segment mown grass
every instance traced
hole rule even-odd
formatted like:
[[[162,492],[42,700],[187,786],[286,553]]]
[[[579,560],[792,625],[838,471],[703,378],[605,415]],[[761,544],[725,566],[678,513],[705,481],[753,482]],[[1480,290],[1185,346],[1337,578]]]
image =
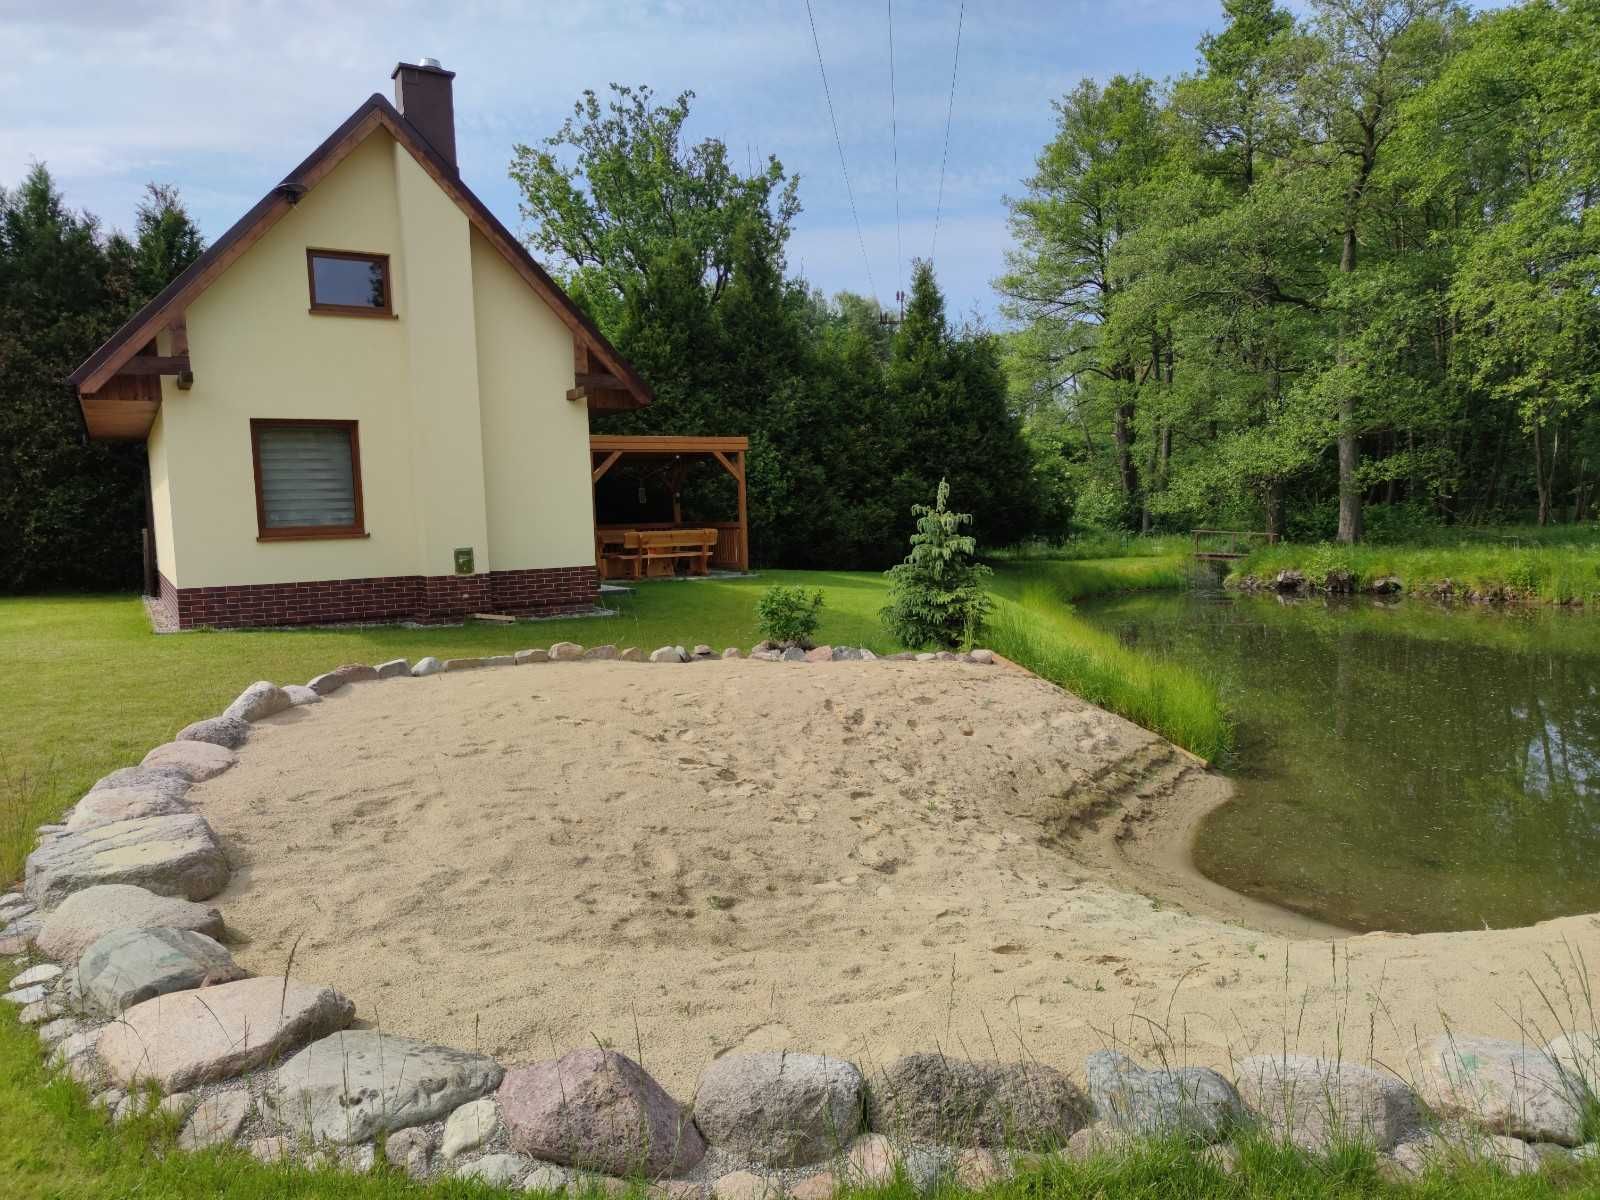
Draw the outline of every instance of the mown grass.
[[[1072,601],[1123,591],[1176,590],[1188,586],[1190,566],[1182,556],[1162,557],[1133,557],[1096,562],[1042,561],[998,567],[994,592],[996,604],[986,639],[995,650],[1078,695],[1158,733],[1209,762],[1223,758],[1232,746],[1233,728],[1217,687],[1198,670],[1148,658],[1122,645],[1114,636],[1089,624],[1074,613]]]
[[[1456,596],[1471,592],[1496,598],[1558,604],[1592,604],[1600,602],[1600,536],[1586,542],[1575,538],[1544,544],[1531,540],[1516,541],[1510,536],[1466,541],[1452,545],[1390,546],[1340,546],[1325,544],[1282,544],[1259,548],[1237,564],[1231,575],[1236,579],[1251,575],[1269,581],[1281,571],[1298,570],[1320,586],[1331,572],[1348,572],[1362,591],[1383,577],[1397,578],[1409,594],[1434,594],[1447,580]]]

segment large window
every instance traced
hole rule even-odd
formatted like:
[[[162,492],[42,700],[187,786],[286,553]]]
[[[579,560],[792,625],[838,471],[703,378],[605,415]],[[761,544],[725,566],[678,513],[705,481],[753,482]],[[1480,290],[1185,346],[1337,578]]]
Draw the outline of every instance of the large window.
[[[261,540],[354,537],[365,536],[357,423],[352,421],[270,420],[251,420],[251,431],[259,536]]]
[[[311,307],[313,313],[387,317],[393,315],[388,255],[313,249],[307,249]]]

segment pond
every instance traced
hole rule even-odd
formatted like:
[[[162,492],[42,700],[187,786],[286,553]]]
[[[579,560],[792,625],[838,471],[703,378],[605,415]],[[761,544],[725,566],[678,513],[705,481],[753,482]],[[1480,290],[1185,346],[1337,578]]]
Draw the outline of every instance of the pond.
[[[1224,768],[1235,784],[1235,798],[1207,815],[1192,849],[1198,870],[1229,888],[1346,929],[1413,932],[1519,926],[1562,915],[1600,911],[1600,617],[1567,611],[1447,609],[1422,602],[1282,600],[1199,589],[1184,594],[1131,596],[1081,603],[1080,614],[1143,652],[1178,659],[1212,675],[1239,721],[1236,750]]]

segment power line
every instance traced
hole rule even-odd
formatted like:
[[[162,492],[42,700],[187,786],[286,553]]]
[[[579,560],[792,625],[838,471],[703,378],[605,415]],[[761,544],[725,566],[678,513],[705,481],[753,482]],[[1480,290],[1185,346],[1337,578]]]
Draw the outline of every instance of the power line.
[[[851,185],[824,65],[812,7],[811,0],[805,0],[809,20],[821,78],[848,198],[870,287],[875,301],[877,295]]]
[[[948,153],[959,60],[959,52],[964,12],[964,0],[961,0],[958,16],[958,24],[956,36],[943,152],[936,210],[936,216],[930,255],[930,262],[936,256],[937,240],[942,212],[942,197]]]
[[[889,66],[891,90],[891,135],[893,151],[893,162],[896,232],[897,301],[903,293],[903,264],[904,260],[901,237],[901,214],[898,173],[898,160],[894,42],[892,0],[887,0],[889,51]]]

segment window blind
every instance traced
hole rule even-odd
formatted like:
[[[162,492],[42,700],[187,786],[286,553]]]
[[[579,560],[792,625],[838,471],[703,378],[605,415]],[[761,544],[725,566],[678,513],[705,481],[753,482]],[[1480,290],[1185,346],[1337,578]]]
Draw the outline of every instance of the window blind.
[[[262,427],[258,433],[258,452],[264,525],[268,528],[351,527],[357,522],[350,433],[346,427],[278,425]]]

